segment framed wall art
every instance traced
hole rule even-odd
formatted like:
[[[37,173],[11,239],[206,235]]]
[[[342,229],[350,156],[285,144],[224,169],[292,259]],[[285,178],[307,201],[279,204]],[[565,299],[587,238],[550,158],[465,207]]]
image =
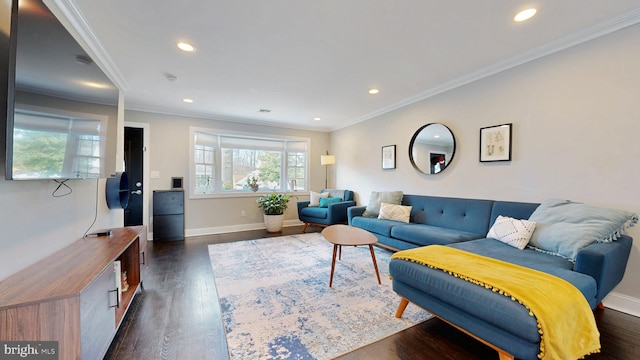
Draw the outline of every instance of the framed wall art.
[[[481,128],[480,131],[480,162],[511,161],[512,133],[512,125],[511,123],[505,124]]]
[[[382,168],[383,170],[390,169],[395,169],[396,167],[396,145],[389,145],[387,146],[383,146],[382,149]]]

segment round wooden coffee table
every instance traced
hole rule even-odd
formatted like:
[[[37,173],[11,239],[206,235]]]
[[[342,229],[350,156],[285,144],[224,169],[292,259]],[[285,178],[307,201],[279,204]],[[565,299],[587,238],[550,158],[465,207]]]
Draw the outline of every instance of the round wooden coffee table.
[[[372,234],[366,230],[346,225],[338,224],[326,227],[321,233],[326,240],[333,244],[334,244],[330,280],[329,286],[332,287],[332,283],[334,272],[337,252],[339,251],[339,259],[341,259],[341,250],[342,246],[351,246],[368,245],[369,247],[379,285],[381,282],[376,260],[373,248],[373,244],[377,243],[377,238]]]

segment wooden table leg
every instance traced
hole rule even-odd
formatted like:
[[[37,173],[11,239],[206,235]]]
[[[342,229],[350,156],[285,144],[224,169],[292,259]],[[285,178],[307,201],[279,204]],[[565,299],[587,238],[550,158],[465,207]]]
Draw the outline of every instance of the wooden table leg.
[[[330,281],[329,286],[332,287],[332,283],[334,272],[335,265],[336,259],[336,255],[338,248],[339,245],[335,245],[334,243],[333,253],[331,270],[330,277]]]
[[[369,245],[369,247],[371,254],[373,262],[374,267],[376,272],[377,280],[378,278],[378,283],[381,284],[380,276],[379,273],[375,256],[374,252],[373,245]]]

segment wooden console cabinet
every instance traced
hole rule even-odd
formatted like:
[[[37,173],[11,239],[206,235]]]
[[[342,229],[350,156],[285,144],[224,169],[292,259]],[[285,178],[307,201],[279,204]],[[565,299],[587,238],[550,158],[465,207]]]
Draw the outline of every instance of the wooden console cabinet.
[[[0,341],[58,341],[59,359],[99,359],[103,358],[133,298],[142,285],[141,270],[146,264],[146,226],[136,226],[114,229],[110,236],[88,237],[77,241],[42,260],[0,282]],[[120,261],[122,271],[126,271],[129,288],[119,299],[114,268],[115,261]]]

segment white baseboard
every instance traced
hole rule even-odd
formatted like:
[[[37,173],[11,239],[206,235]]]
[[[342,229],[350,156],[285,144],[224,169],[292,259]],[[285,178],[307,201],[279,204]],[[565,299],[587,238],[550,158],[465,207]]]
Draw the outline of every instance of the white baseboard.
[[[640,317],[640,299],[632,297],[619,293],[611,292],[603,301],[604,306],[618,311],[638,317]]]
[[[246,224],[237,225],[204,228],[192,229],[185,229],[185,237],[190,237],[208,235],[237,232],[243,231],[258,230],[265,229],[265,226],[263,222],[258,223]],[[304,224],[298,220],[285,220],[283,227],[299,226]],[[153,234],[151,231],[148,235],[148,239],[151,240],[153,239]]]
[[[189,237],[198,236],[218,234],[254,230],[265,229],[264,223],[254,223],[250,224],[235,225],[214,227],[193,229],[189,229],[185,230],[185,237]]]

